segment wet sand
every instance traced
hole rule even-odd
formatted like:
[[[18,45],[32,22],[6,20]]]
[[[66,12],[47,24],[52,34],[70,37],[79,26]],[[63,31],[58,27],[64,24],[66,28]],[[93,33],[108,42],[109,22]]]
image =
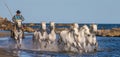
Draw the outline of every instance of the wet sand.
[[[18,56],[13,56],[13,53],[9,52],[4,48],[0,47],[0,57],[16,57]],[[0,31],[0,38],[10,37],[10,31]],[[28,34],[27,33],[27,35],[28,35]]]
[[[3,48],[0,47],[0,57],[15,57],[13,56],[7,51]],[[7,37],[11,36],[10,35],[10,32],[0,32],[0,38]]]
[[[14,56],[9,52],[2,48],[0,48],[0,57],[17,57],[15,56]]]

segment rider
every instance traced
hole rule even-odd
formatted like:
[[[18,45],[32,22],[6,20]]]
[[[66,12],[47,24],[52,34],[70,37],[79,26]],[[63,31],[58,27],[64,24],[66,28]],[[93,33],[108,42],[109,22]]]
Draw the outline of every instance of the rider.
[[[24,17],[20,14],[22,12],[19,10],[17,10],[16,13],[17,14],[12,17],[12,21],[13,21],[17,28],[17,29],[21,28],[17,26],[17,20],[19,20],[24,21]]]

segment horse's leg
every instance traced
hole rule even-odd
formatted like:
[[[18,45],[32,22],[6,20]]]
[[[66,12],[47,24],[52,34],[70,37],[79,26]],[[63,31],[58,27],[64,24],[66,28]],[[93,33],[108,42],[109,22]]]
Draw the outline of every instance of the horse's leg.
[[[19,36],[19,40],[20,42],[19,41],[21,47],[22,41],[23,34],[22,29]]]
[[[22,43],[22,38],[20,38],[19,41],[19,47],[21,47]]]
[[[98,46],[98,42],[95,43],[95,47],[94,51],[97,51]]]
[[[22,38],[24,39],[25,38],[24,35],[24,30],[22,30]]]
[[[86,41],[83,43],[83,49],[86,53],[87,52],[87,48],[88,44]]]
[[[25,38],[24,31],[23,33],[23,40]]]
[[[52,41],[48,40],[48,44],[51,44],[51,42]]]
[[[59,34],[59,40],[58,38],[57,42],[59,46],[62,42],[63,41],[61,36]]]
[[[11,29],[10,33],[11,31],[11,38],[13,38],[13,31]]]
[[[68,50],[70,51],[71,49],[71,47],[70,43],[67,43]]]
[[[18,33],[14,31],[13,34],[14,32],[14,37],[17,42],[19,41],[17,41],[18,39]]]
[[[16,47],[17,49],[19,45],[19,40],[17,35],[15,35],[14,39],[15,37]]]
[[[78,42],[78,47],[83,50],[83,48],[81,44],[81,43]]]
[[[46,48],[50,43],[50,41],[48,40],[43,40],[44,43],[45,41],[44,47]]]

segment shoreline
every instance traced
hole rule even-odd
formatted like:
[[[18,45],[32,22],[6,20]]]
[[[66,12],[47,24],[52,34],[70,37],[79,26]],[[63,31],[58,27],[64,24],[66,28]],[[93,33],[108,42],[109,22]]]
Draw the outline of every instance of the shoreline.
[[[18,57],[20,56],[15,56],[13,53],[9,52],[10,51],[5,48],[0,47],[0,57]],[[5,37],[10,37],[10,31],[0,31],[0,38]],[[30,33],[25,33],[25,37],[27,35],[33,35],[31,33],[29,34]],[[101,35],[101,37],[102,37],[102,36]]]
[[[6,37],[10,36],[10,32],[9,31],[7,32],[1,32],[0,30],[0,39],[2,37]]]
[[[1,48],[0,46],[0,57],[18,57],[16,56],[12,56],[14,55],[10,52],[8,52],[5,48]]]
[[[5,37],[10,37],[10,31],[6,31],[2,30],[4,31],[0,31],[0,38]],[[24,31],[25,35],[25,36],[32,35],[32,34],[28,32],[26,34]]]
[[[119,34],[120,30],[120,27],[118,31],[118,29],[106,30],[98,30],[96,36],[105,37],[120,37],[120,32]],[[5,37],[10,37],[10,31],[7,31],[3,30],[1,31],[0,32],[0,38]],[[29,33],[31,32],[26,32],[28,33],[24,32],[25,34],[25,36],[32,35],[33,35],[33,32]],[[57,28],[56,33],[58,33],[62,30],[65,30],[63,29],[58,29]]]
[[[108,37],[120,37],[120,28],[113,28],[111,29],[102,29],[97,31],[97,36]]]

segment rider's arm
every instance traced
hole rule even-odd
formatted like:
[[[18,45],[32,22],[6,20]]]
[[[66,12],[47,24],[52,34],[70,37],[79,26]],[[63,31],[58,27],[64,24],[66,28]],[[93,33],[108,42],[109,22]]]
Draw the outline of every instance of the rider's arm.
[[[12,18],[13,23],[15,20],[15,14]]]
[[[21,14],[21,20],[24,21],[24,18]]]

